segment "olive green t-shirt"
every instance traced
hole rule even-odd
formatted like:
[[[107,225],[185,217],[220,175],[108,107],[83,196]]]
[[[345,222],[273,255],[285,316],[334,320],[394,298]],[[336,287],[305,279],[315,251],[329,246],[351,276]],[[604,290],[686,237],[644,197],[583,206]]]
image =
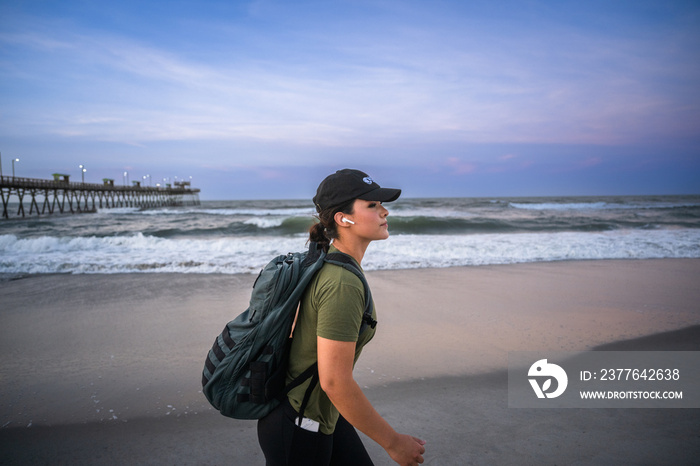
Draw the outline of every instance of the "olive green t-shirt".
[[[364,288],[361,280],[352,272],[336,265],[326,263],[312,280],[301,300],[301,305],[293,335],[287,378],[287,384],[317,361],[317,336],[333,340],[347,342],[357,342],[354,361],[356,362],[364,345],[374,336],[375,329],[368,327],[359,335],[365,305]],[[318,383],[312,392],[304,413],[304,417],[317,421],[321,424],[319,431],[325,434],[333,433],[339,414]],[[291,390],[288,397],[291,404],[298,412],[310,380]],[[339,252],[332,245],[328,253]],[[376,312],[372,303],[373,316],[376,320]]]

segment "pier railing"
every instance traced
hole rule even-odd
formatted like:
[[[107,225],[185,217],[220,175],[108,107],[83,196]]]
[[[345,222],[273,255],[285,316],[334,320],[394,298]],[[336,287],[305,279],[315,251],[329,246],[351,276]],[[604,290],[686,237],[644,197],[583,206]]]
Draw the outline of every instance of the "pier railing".
[[[199,205],[199,188],[191,188],[189,182],[184,181],[164,186],[141,186],[139,182],[131,186],[119,185],[107,182],[102,184],[78,182],[70,182],[64,179],[55,179],[51,180],[4,176],[0,178],[0,197],[2,201],[2,218],[10,219],[10,206],[17,206],[16,218],[28,215],[45,215],[57,213],[73,213],[94,212],[99,208],[131,207],[142,208],[149,208],[169,206]],[[28,214],[24,205],[25,199],[29,204]]]

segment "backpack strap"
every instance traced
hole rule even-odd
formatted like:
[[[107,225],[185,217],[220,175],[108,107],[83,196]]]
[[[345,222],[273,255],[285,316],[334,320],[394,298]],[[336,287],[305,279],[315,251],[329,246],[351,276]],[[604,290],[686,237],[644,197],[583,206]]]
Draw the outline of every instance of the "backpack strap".
[[[323,260],[334,265],[340,266],[354,273],[360,279],[363,284],[365,293],[365,308],[363,314],[362,322],[359,333],[361,335],[367,327],[376,328],[377,322],[372,316],[372,300],[370,288],[362,272],[351,257],[343,253],[331,253],[325,256]],[[319,381],[318,366],[318,361],[304,371],[289,384],[285,388],[280,398],[285,397],[294,388],[300,385],[311,377],[310,383],[306,390],[299,410],[298,417],[299,426],[301,424],[304,413],[312,392]]]
[[[361,335],[367,327],[376,328],[377,322],[372,316],[372,302],[371,291],[362,271],[358,267],[353,259],[345,253],[331,253],[326,255],[324,261],[339,266],[340,266],[354,273],[361,281],[363,283],[365,295],[365,307],[362,320],[362,324],[360,330]]]
[[[311,366],[314,370],[309,386],[305,392],[304,397],[301,403],[298,415],[298,424],[301,428],[305,410],[311,395],[315,387],[319,382],[320,377],[317,368],[317,363]]]

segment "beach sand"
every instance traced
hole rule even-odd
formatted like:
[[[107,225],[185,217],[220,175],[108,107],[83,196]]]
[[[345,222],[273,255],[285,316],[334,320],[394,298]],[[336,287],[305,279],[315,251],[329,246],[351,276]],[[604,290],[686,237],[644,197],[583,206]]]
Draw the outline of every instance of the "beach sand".
[[[700,259],[664,259],[660,260],[562,262],[493,266],[367,272],[379,315],[378,333],[357,364],[354,375],[378,411],[398,430],[427,440],[426,465],[502,464],[694,464],[700,456],[700,409],[508,409],[506,358],[509,351],[662,350],[700,351]],[[50,275],[0,282],[0,448],[2,464],[83,464],[264,465],[257,443],[255,422],[227,419],[211,408],[201,393],[201,371],[206,353],[226,322],[246,308],[254,275],[195,275],[129,274],[121,275]],[[378,445],[365,437],[365,443],[377,465],[394,464]]]

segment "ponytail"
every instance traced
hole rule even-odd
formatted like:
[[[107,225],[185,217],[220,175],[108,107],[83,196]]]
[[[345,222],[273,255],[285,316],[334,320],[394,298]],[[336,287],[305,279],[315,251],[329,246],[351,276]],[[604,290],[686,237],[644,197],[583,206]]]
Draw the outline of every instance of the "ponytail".
[[[317,243],[320,246],[327,252],[332,240],[338,238],[338,232],[337,225],[335,221],[335,215],[338,211],[348,215],[353,214],[354,199],[339,206],[327,209],[321,210],[315,217],[318,221],[309,228],[309,241]]]
[[[327,252],[330,242],[329,238],[327,238],[324,231],[325,227],[320,222],[316,222],[310,227],[309,234],[309,241],[317,243],[320,246]]]

